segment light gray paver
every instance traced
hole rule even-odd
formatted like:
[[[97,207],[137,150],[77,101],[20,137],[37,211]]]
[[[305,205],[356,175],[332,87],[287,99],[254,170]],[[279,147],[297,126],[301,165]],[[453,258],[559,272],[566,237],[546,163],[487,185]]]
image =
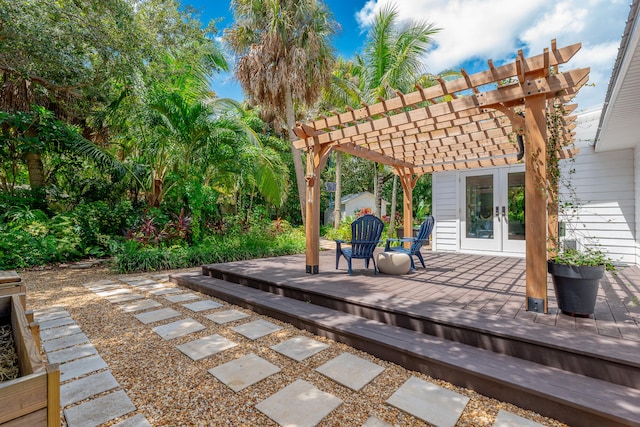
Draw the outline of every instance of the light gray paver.
[[[127,283],[131,286],[136,287],[158,283],[154,280],[143,278],[145,279],[135,280],[130,280],[125,283]]]
[[[64,410],[64,413],[69,427],[93,427],[102,424],[131,412],[136,409],[133,404],[124,391],[117,391]]]
[[[281,329],[282,327],[267,321],[261,319],[230,328],[234,331],[252,340],[255,340],[264,336],[268,335]]]
[[[237,392],[268,377],[280,371],[280,368],[252,353],[240,358],[218,366],[209,370],[209,372],[234,391]]]
[[[510,412],[502,410],[499,410],[498,414],[494,423],[492,427],[511,427],[515,426],[522,427],[542,427],[542,424],[533,421],[519,416]]]
[[[155,280],[162,282],[165,282],[169,280],[169,275],[165,273],[160,273],[156,274],[153,274],[149,276]]]
[[[151,299],[146,299],[142,300],[139,300],[132,303],[119,306],[125,312],[134,312],[162,306],[159,302]]]
[[[199,312],[211,309],[215,309],[223,306],[223,305],[214,301],[206,299],[208,300],[199,301],[185,304],[183,304],[183,307],[187,308],[195,312]]]
[[[85,375],[92,372],[107,368],[109,367],[104,360],[98,355],[94,355],[79,359],[66,363],[60,365],[60,381],[62,382]]]
[[[101,279],[103,280],[99,280],[90,282],[83,284],[84,287],[95,287],[107,285],[114,284],[115,282],[109,279]]]
[[[285,388],[256,405],[257,409],[282,426],[312,427],[316,425],[333,410],[343,403],[340,399],[328,393],[321,391],[308,382],[301,380],[297,380]]]
[[[73,324],[76,322],[70,317],[62,317],[60,318],[42,322],[39,322],[41,332],[47,329]]]
[[[329,347],[329,345],[307,337],[305,336],[298,336],[273,346],[270,348],[296,361],[301,361],[314,355]]]
[[[70,314],[66,310],[62,309],[48,311],[47,312],[41,311],[34,313],[35,317],[39,322],[43,322],[62,318],[66,317],[70,317]]]
[[[40,337],[43,342],[58,338],[75,334],[82,332],[80,328],[77,324],[73,323],[73,324],[66,325],[61,327],[45,329],[40,331]]]
[[[181,316],[183,314],[178,311],[171,308],[164,308],[159,310],[149,311],[145,312],[134,315],[134,317],[144,324],[148,324]]]
[[[152,328],[152,330],[162,337],[163,339],[168,340],[176,338],[205,329],[205,327],[193,319],[188,318]]]
[[[165,285],[165,287],[157,289],[152,290],[148,291],[153,294],[158,296],[162,295],[166,295],[178,293],[182,293],[183,291],[184,290],[178,288],[172,287],[166,287]]]
[[[52,352],[48,352],[47,356],[49,363],[65,363],[77,359],[97,354],[97,350],[91,343],[84,344],[75,346]]]
[[[441,387],[437,385],[415,377],[410,377],[387,401],[387,403],[422,420],[435,425],[443,427],[454,426],[467,405],[469,398],[453,391]]]
[[[359,390],[384,371],[383,367],[364,359],[349,353],[344,353],[332,359],[314,370],[355,391]]]
[[[47,352],[51,352],[80,344],[89,342],[88,337],[83,333],[76,333],[78,334],[71,335],[50,340],[42,343],[42,348]]]
[[[362,426],[363,427],[394,427],[390,424],[384,421],[375,416],[371,416]]]
[[[238,320],[245,318],[250,317],[250,315],[234,309],[230,309],[232,310],[227,310],[214,313],[213,314],[205,315],[206,318],[218,324],[223,324]]]
[[[119,385],[113,376],[110,371],[104,371],[73,381],[69,382],[60,386],[60,403],[62,407],[81,401],[90,397],[118,387]]]
[[[148,420],[142,414],[138,414],[129,418],[118,423],[113,425],[113,427],[152,427]]]
[[[217,334],[216,334],[196,340],[177,346],[178,349],[195,361],[212,355],[233,347],[237,345],[237,344]]]
[[[138,286],[137,289],[141,289],[147,291],[157,290],[162,289],[166,289],[167,287],[167,285],[166,284],[154,283],[153,284]]]
[[[104,298],[104,297],[108,297],[116,295],[126,294],[130,294],[131,290],[124,288],[120,287],[116,287],[116,288],[96,292],[96,296],[97,295]]]
[[[196,299],[200,299],[201,298],[197,295],[193,293],[180,293],[182,294],[170,295],[164,296],[165,299],[171,302],[175,303],[188,301]]]
[[[147,280],[148,278],[144,276],[123,276],[125,277],[120,277],[119,280],[126,283],[135,283],[135,282]]]
[[[123,294],[119,295],[115,295],[106,297],[105,299],[114,304],[116,304],[135,300],[145,298],[141,295],[137,294]]]

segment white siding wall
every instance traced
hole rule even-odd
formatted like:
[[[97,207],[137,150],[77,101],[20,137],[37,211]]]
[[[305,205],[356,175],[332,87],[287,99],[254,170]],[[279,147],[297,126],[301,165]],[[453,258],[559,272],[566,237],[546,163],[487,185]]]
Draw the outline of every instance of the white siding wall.
[[[433,214],[436,222],[433,234],[433,249],[436,251],[459,251],[459,215],[458,178],[459,174],[456,172],[433,173],[432,190],[432,196]]]
[[[640,208],[638,208],[640,205],[640,167],[635,167],[634,172],[635,205],[636,206],[635,213],[635,235],[636,263],[640,262],[640,246],[638,236],[638,230],[640,230]],[[634,150],[634,165],[640,165],[640,146],[636,146]]]
[[[637,246],[635,236],[636,213],[635,208],[636,202],[634,178],[634,151],[630,149],[595,153],[592,147],[600,112],[588,112],[578,116],[576,132],[576,146],[581,149],[575,159],[562,162],[562,179],[560,191],[561,197],[567,197],[572,187],[580,204],[579,212],[564,219],[568,222],[567,238],[575,238],[581,243],[586,245],[597,243],[615,260],[628,263],[636,263]]]

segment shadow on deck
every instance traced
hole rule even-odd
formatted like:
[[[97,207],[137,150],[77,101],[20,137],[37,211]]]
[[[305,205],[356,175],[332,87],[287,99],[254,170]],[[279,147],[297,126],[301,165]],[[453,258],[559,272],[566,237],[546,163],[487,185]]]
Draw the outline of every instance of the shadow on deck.
[[[549,315],[527,312],[525,306],[525,260],[520,258],[425,252],[427,267],[403,276],[374,275],[372,269],[364,269],[362,261],[354,261],[354,276],[349,276],[343,259],[339,270],[335,270],[335,252],[327,251],[320,254],[320,275],[309,275],[304,272],[305,256],[299,255],[203,266],[201,274],[182,274],[171,277],[174,282],[248,308],[366,351],[378,357],[540,413],[574,425],[640,425],[640,306],[640,269],[628,266],[614,275],[608,273],[600,289],[594,315],[588,319],[570,317],[558,312],[549,280]]]

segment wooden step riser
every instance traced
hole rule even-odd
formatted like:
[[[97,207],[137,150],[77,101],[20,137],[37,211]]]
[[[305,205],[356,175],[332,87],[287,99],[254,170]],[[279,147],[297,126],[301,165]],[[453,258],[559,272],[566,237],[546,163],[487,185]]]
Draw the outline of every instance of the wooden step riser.
[[[520,340],[513,337],[496,335],[486,330],[472,329],[458,324],[446,323],[421,316],[381,309],[377,307],[369,307],[350,300],[340,299],[310,291],[305,291],[253,278],[250,279],[206,266],[203,269],[203,274],[233,283],[239,284],[275,294],[329,308],[384,323],[393,325],[491,351],[607,381],[616,384],[640,389],[640,369],[636,366],[632,366],[613,360],[602,359],[560,347],[545,345],[544,341],[529,342]]]

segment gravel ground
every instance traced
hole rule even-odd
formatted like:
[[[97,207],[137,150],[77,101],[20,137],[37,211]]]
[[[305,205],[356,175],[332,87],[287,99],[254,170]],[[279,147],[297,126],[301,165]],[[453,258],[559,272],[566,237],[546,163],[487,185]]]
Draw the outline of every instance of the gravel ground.
[[[251,314],[251,318],[217,326],[200,314],[192,312],[179,304],[172,304],[160,297],[152,297],[167,307],[171,307],[207,326],[205,330],[166,342],[150,329],[159,324],[145,325],[135,319],[132,313],[126,313],[81,285],[104,279],[117,281],[120,276],[103,267],[95,267],[88,269],[56,268],[21,272],[20,276],[28,288],[27,309],[40,309],[60,305],[69,312],[109,366],[111,372],[137,408],[154,426],[271,426],[276,424],[255,408],[256,404],[297,379],[304,379],[345,402],[321,422],[318,426],[361,426],[372,414],[396,426],[424,426],[423,422],[386,404],[386,399],[413,375],[468,396],[470,400],[456,426],[492,426],[500,408],[548,426],[565,426],[559,422],[476,393],[378,359],[368,354],[325,338],[315,336],[286,324],[209,297],[230,307]],[[282,371],[256,384],[236,393],[208,373],[209,369],[252,352],[280,367]],[[357,393],[317,373],[313,369],[344,352],[348,352],[383,366],[385,371]],[[195,362],[177,350],[176,346],[215,333],[219,334],[237,343],[236,347]],[[270,349],[272,345],[299,335],[304,335],[329,344],[329,348],[302,362],[296,362]],[[282,330],[254,342],[230,331],[229,327],[259,319],[264,319],[282,326]],[[113,425],[120,419],[104,425]]]

